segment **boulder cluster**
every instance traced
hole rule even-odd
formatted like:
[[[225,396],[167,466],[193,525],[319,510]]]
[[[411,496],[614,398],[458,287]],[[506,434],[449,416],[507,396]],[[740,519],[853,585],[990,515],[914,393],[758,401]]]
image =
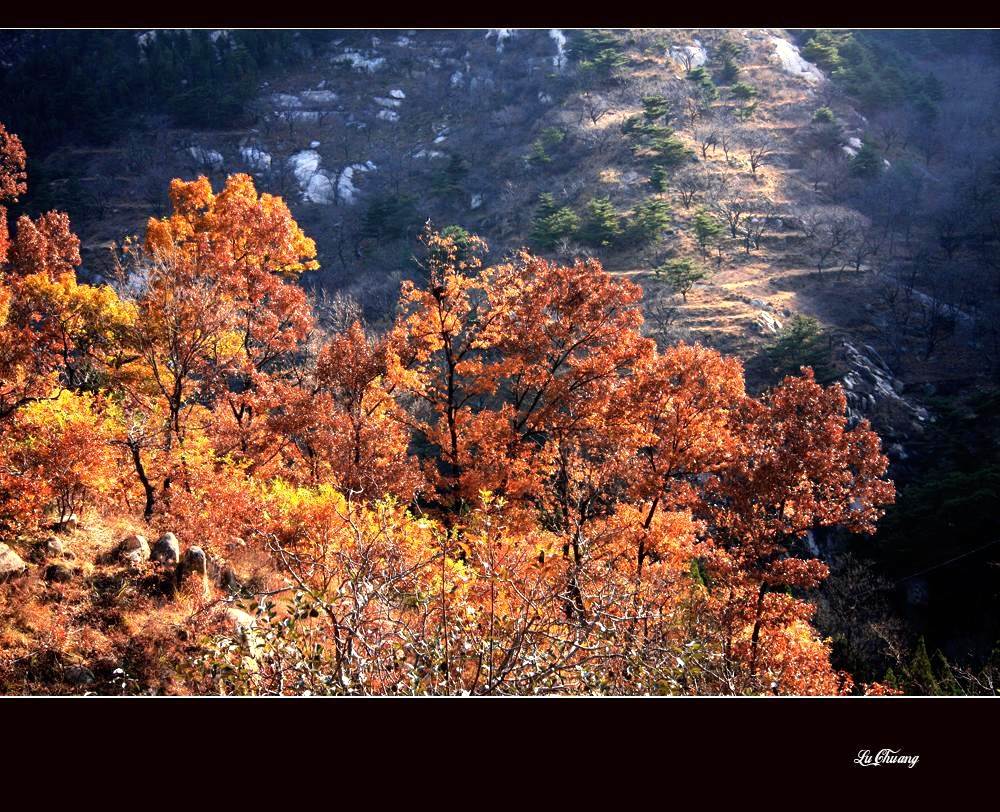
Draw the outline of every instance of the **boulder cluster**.
[[[211,559],[202,547],[193,545],[182,551],[180,543],[175,534],[166,531],[151,546],[143,535],[135,534],[125,537],[114,549],[114,558],[138,571],[149,562],[162,571],[172,572],[175,582],[178,586],[190,578],[199,579],[206,588],[213,581],[227,591],[237,592],[241,585],[233,569]],[[44,542],[44,579],[51,583],[66,583],[71,581],[80,570],[74,564],[77,556],[69,549],[66,541],[53,536]],[[7,544],[0,543],[0,584],[24,575],[29,571],[29,564]]]
[[[239,583],[231,567],[223,566],[209,558],[202,547],[193,545],[182,551],[177,536],[170,532],[165,532],[151,546],[144,536],[136,534],[128,536],[119,543],[116,554],[120,560],[132,567],[138,568],[149,562],[167,569],[172,568],[178,585],[190,578],[197,578],[207,587],[211,579],[215,580],[221,587],[231,590],[239,589]]]

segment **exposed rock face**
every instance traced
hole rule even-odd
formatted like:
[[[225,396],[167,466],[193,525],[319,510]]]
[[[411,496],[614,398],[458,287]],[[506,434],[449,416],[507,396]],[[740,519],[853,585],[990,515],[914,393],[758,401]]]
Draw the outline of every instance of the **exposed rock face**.
[[[906,599],[908,604],[915,606],[926,606],[929,601],[929,586],[926,578],[913,578],[906,583]]]
[[[163,534],[152,547],[151,556],[151,561],[162,563],[177,564],[180,559],[180,546],[175,534],[167,532]]]
[[[774,335],[780,332],[782,328],[782,323],[767,311],[762,310],[755,316],[754,323],[755,328],[761,333],[767,335]]]
[[[118,550],[119,557],[127,563],[137,565],[150,559],[150,547],[145,537],[141,535],[132,535],[125,538],[120,544]]]
[[[269,172],[271,168],[272,158],[269,153],[253,146],[241,147],[240,154],[243,161],[253,172]]]
[[[27,571],[28,565],[7,545],[0,542],[0,583],[12,578],[22,575]]]
[[[231,631],[238,635],[242,635],[255,624],[255,617],[244,611],[233,607],[229,607],[224,610],[225,617]]]
[[[66,549],[64,543],[60,540],[56,538],[49,538],[46,543],[46,551],[48,555],[55,556],[60,556],[64,554]]]
[[[689,63],[692,68],[696,68],[702,66],[707,62],[708,58],[707,52],[699,41],[695,39],[692,45],[684,45],[671,48],[670,53],[671,58],[685,66]]]
[[[797,46],[785,39],[778,37],[771,37],[771,41],[774,48],[774,55],[783,71],[791,75],[800,77],[810,84],[816,85],[822,83],[825,79],[824,74],[814,65],[802,57]]]
[[[198,165],[213,170],[221,170],[224,162],[223,156],[218,151],[198,146],[192,146],[188,151],[191,156]]]
[[[875,349],[868,345],[857,346],[846,340],[843,345],[844,358],[850,370],[842,380],[848,404],[848,412],[851,417],[877,419],[880,426],[894,427],[906,433],[906,429],[917,429],[930,418],[927,410],[910,402],[901,394],[902,384],[892,373]]]
[[[320,90],[309,90],[301,91],[299,95],[306,102],[314,104],[330,104],[336,102],[337,98],[337,94],[333,91],[325,89]]]
[[[256,619],[248,613],[235,607],[226,607],[222,613],[227,632],[237,640],[247,645],[250,658],[255,658],[260,650],[260,644],[254,628]]]
[[[346,49],[343,54],[333,57],[332,62],[347,63],[356,71],[370,73],[374,73],[385,65],[385,58],[359,52],[353,49]]]

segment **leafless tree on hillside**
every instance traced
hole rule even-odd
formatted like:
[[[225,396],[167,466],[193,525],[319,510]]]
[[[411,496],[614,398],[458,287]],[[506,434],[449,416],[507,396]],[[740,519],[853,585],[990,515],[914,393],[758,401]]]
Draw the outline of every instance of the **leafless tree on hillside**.
[[[645,310],[647,318],[646,323],[650,333],[658,345],[662,348],[672,343],[675,339],[674,325],[678,311],[676,297],[660,293],[647,303]]]
[[[748,155],[748,160],[752,175],[756,180],[758,169],[770,160],[775,150],[775,142],[770,134],[757,130],[750,130],[744,134],[743,139]]]
[[[886,237],[886,230],[878,226],[859,214],[855,218],[854,226],[849,233],[845,253],[845,265],[850,267],[858,274],[879,255],[882,250]]]
[[[702,159],[707,159],[709,150],[713,151],[718,147],[719,139],[719,129],[717,125],[710,120],[706,120],[694,128],[694,135],[700,146]]]
[[[841,207],[812,207],[805,210],[801,217],[804,232],[812,247],[818,273],[822,273],[823,269],[841,259],[851,237],[857,231],[859,215],[852,210]]]
[[[673,176],[672,185],[679,195],[685,209],[689,209],[697,197],[709,187],[704,174],[699,170],[690,166],[682,169]]]
[[[580,124],[582,124],[584,115],[595,126],[607,115],[611,112],[611,105],[605,97],[586,89],[579,97],[581,112]]]
[[[755,206],[754,214],[744,217],[739,229],[743,239],[745,252],[748,256],[754,249],[759,249],[763,238],[767,231],[774,223],[776,208],[772,200],[766,197],[760,197],[754,200]]]
[[[729,228],[731,236],[735,238],[739,236],[739,229],[742,219],[754,209],[751,191],[741,182],[728,182],[714,190],[713,198],[711,202],[713,208],[725,221]]]

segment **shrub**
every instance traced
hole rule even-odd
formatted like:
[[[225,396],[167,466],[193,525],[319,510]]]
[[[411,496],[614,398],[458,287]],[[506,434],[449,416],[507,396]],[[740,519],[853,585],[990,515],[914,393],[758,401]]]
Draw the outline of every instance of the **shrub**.
[[[724,226],[710,213],[704,209],[700,209],[696,212],[693,222],[693,226],[696,238],[700,246],[703,250],[707,250],[708,246],[724,233]]]
[[[553,196],[549,193],[544,193],[540,196],[539,203],[531,234],[532,241],[544,248],[554,248],[562,238],[574,238],[580,225],[580,220],[577,214],[570,208],[565,206],[561,207],[556,205]]]
[[[666,201],[659,199],[650,199],[637,206],[631,217],[628,230],[630,235],[638,244],[643,245],[659,241],[670,222],[670,210],[669,205]]]
[[[580,239],[586,244],[597,247],[611,247],[621,235],[620,215],[616,210],[608,197],[591,198],[587,205],[587,215],[579,231]]]
[[[720,69],[715,73],[715,81],[721,84],[731,84],[738,78],[740,71],[739,67],[731,56],[728,54],[722,57]]]
[[[374,198],[369,205],[363,217],[360,232],[361,236],[374,239],[399,239],[407,235],[419,222],[414,199],[408,195],[383,194]]]
[[[835,116],[831,108],[827,106],[824,106],[817,109],[812,116],[812,121],[815,123],[833,123],[835,120]]]
[[[566,133],[562,130],[556,127],[548,127],[542,131],[541,135],[532,143],[531,150],[528,157],[529,162],[536,164],[547,164],[552,162],[552,156],[550,153],[565,141],[566,137]]]
[[[758,92],[756,88],[746,82],[739,82],[730,87],[730,95],[734,98],[746,101],[751,100],[757,96]]]
[[[860,149],[851,161],[851,171],[855,176],[863,178],[873,178],[878,176],[882,171],[884,166],[882,157],[870,142],[865,141]]]
[[[581,32],[570,47],[570,54],[578,59],[580,69],[585,75],[590,75],[601,81],[608,81],[616,78],[619,72],[627,63],[619,38],[612,32],[600,30],[586,30]]]
[[[647,122],[651,122],[669,116],[671,109],[669,101],[661,95],[652,95],[642,98],[643,114]]]
[[[710,75],[704,66],[699,66],[690,70],[687,74],[687,79],[694,83],[704,98],[711,100],[717,98],[718,91]]]
[[[669,179],[670,175],[668,167],[661,164],[653,165],[650,175],[650,183],[657,192],[666,192],[669,187]]]
[[[806,366],[813,368],[817,381],[830,382],[834,377],[830,356],[829,341],[819,324],[814,318],[796,314],[786,325],[775,341],[762,352],[762,358],[771,377],[776,380],[788,375],[798,374],[801,367]]]
[[[686,302],[686,296],[697,282],[708,276],[705,268],[693,260],[684,258],[672,260],[660,266],[655,272],[658,277],[664,280],[674,293],[679,293]]]

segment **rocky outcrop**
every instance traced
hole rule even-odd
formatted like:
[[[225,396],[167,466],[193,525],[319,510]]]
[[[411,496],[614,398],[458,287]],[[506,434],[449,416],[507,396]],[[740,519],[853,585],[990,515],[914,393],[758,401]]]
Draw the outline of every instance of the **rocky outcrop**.
[[[761,310],[756,315],[753,323],[756,330],[764,335],[777,335],[782,329],[782,322],[765,310]]]
[[[903,394],[903,383],[894,377],[888,366],[874,348],[869,345],[857,345],[845,340],[842,347],[844,359],[848,369],[842,380],[848,405],[848,414],[855,419],[867,418],[883,429],[887,428],[904,435],[913,430],[922,430],[922,425],[930,419],[927,410],[909,401]]]
[[[238,592],[243,588],[235,571],[231,566],[225,565],[226,566],[216,567],[217,572],[216,574],[219,586],[224,590],[234,593]]]
[[[256,658],[260,651],[260,642],[255,630],[256,619],[250,613],[229,605],[221,611],[221,619],[227,634],[237,641],[246,645],[250,659]]]
[[[95,680],[95,674],[88,668],[81,665],[73,665],[66,668],[64,672],[65,679],[72,684],[80,686],[92,684]]]

